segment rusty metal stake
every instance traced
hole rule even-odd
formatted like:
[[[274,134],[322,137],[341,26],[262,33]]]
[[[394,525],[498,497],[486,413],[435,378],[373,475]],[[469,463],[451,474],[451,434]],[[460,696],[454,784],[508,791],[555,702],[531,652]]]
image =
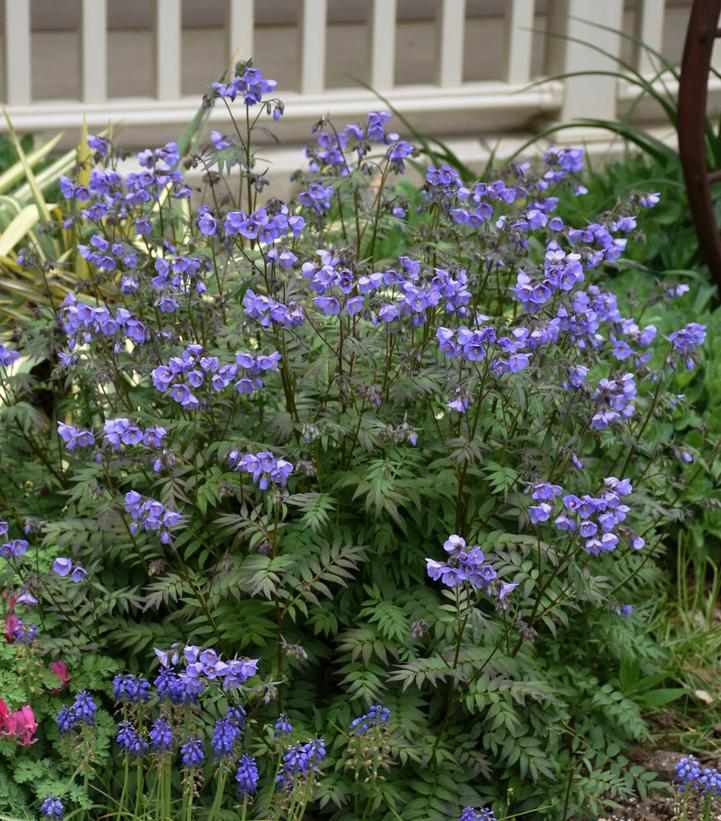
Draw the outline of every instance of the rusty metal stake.
[[[718,23],[721,12],[721,0],[694,0],[686,36],[679,87],[677,131],[680,157],[686,185],[688,201],[703,257],[708,265],[716,286],[721,290],[721,237],[716,223],[711,195],[711,184],[720,178],[718,172],[709,173],[707,165],[706,128],[707,88],[714,41],[719,34]]]

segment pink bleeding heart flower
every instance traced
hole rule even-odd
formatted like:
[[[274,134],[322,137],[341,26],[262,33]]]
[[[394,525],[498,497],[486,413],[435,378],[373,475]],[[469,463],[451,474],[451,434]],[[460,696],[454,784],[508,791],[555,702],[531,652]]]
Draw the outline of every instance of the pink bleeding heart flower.
[[[12,714],[11,718],[13,734],[21,746],[29,746],[37,742],[38,739],[34,737],[38,727],[33,710],[29,705],[24,705],[21,709]]]
[[[51,672],[60,679],[61,686],[50,690],[51,693],[59,693],[68,688],[71,679],[66,662],[60,660],[51,662],[50,667]]]

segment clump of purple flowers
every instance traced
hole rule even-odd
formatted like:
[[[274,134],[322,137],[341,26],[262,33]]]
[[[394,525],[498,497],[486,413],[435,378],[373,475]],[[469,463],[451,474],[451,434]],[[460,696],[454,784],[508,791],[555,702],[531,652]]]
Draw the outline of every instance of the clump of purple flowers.
[[[154,448],[161,447],[163,440],[167,434],[167,430],[161,426],[151,426],[144,430],[138,425],[133,423],[126,417],[105,420],[103,427],[105,443],[113,449],[117,450],[125,446],[134,446],[142,444]]]
[[[20,355],[19,353],[8,348],[4,344],[0,343],[0,367],[8,367],[18,360]]]
[[[675,768],[676,775],[674,780],[677,785],[678,792],[689,793],[695,792],[713,798],[721,797],[721,773],[715,768],[702,768],[698,761],[692,756],[687,756],[679,760]]]
[[[602,378],[593,394],[593,398],[596,402],[598,408],[591,421],[592,426],[599,430],[607,428],[613,423],[622,419],[627,419],[632,416],[635,408],[635,400],[637,393],[637,387],[634,375],[630,372],[614,379]]]
[[[303,743],[298,743],[289,747],[283,757],[283,761],[280,772],[276,778],[276,782],[279,789],[289,790],[295,787],[298,782],[305,783],[314,777],[319,771],[320,762],[326,757],[325,741],[321,738],[316,738]]]
[[[64,807],[62,801],[55,797],[48,797],[41,803],[41,811],[45,819],[56,819],[56,821],[61,821],[64,817]]]
[[[83,726],[94,726],[96,719],[96,705],[90,693],[86,690],[81,690],[78,693],[72,705],[62,708],[57,715],[57,724],[61,735],[68,735],[76,729]]]
[[[239,796],[252,795],[257,792],[259,776],[256,760],[245,753],[239,760],[236,775],[237,788]]]
[[[213,649],[205,649],[192,645],[181,648],[174,648],[169,651],[155,650],[156,655],[160,662],[161,669],[155,682],[160,700],[167,699],[176,704],[182,704],[194,701],[203,694],[211,682],[216,682],[228,691],[237,689],[256,673],[259,659],[242,658],[224,659]],[[239,724],[239,719],[235,715],[234,720]]]
[[[482,808],[477,810],[469,806],[463,809],[459,817],[458,821],[496,821],[496,817],[493,811],[487,808]]]
[[[148,532],[159,532],[161,543],[168,544],[171,540],[170,530],[178,524],[182,514],[165,508],[163,504],[157,500],[143,496],[135,491],[129,491],[125,497],[125,509],[130,515],[133,520],[129,528],[133,534],[137,533],[140,526]]]
[[[95,445],[95,438],[92,432],[86,429],[80,429],[75,426],[58,422],[58,433],[61,438],[66,444],[66,449],[71,452],[77,449]]]
[[[577,534],[583,541],[584,549],[593,556],[614,551],[619,543],[619,535],[613,531],[622,530],[628,537],[632,548],[638,550],[644,546],[644,540],[623,525],[631,508],[623,502],[623,498],[633,493],[633,486],[629,479],[619,479],[613,476],[605,478],[603,491],[599,496],[566,494],[561,486],[543,482],[532,485],[530,489],[531,499],[537,503],[527,509],[532,523],[545,523],[554,515],[554,525],[561,531]]]
[[[227,83],[219,82],[211,83],[215,94],[219,98],[233,101],[240,96],[246,106],[252,106],[261,102],[264,95],[273,92],[277,85],[276,81],[264,78],[260,70],[253,67],[241,67],[237,74]],[[274,119],[279,119],[282,112],[282,107],[278,116],[274,115]]]
[[[683,328],[670,334],[669,338],[672,343],[674,351],[681,355],[684,359],[685,364],[688,370],[692,370],[696,366],[697,362],[695,354],[696,349],[702,346],[706,337],[706,326],[693,322],[688,324]]]
[[[142,758],[146,753],[148,746],[148,742],[144,737],[140,735],[130,721],[121,721],[118,726],[118,732],[116,738],[120,750],[132,758]]]
[[[218,357],[205,355],[203,345],[189,345],[180,356],[171,357],[166,365],[161,365],[152,370],[151,377],[156,389],[164,393],[169,390],[171,398],[187,410],[195,410],[201,407],[201,401],[195,392],[201,389],[218,393],[232,383],[239,393],[247,395],[265,386],[261,375],[266,372],[277,370],[281,355],[277,351],[269,355],[255,355],[248,353],[236,353],[234,362],[221,365]]]
[[[150,744],[154,751],[161,752],[166,752],[172,749],[174,738],[170,722],[167,716],[159,716],[152,725],[149,734]]]
[[[273,483],[283,488],[287,483],[288,479],[294,468],[290,462],[282,458],[278,459],[270,452],[262,452],[255,454],[242,454],[237,450],[232,450],[227,459],[230,467],[252,475],[253,482],[262,490],[267,490]]]
[[[114,350],[116,354],[122,350],[126,339],[138,344],[144,344],[148,338],[148,332],[144,324],[125,308],[118,308],[114,315],[104,306],[95,307],[77,300],[73,293],[65,298],[60,314],[61,324],[69,339],[69,350],[73,350],[79,345],[90,342],[97,336],[110,337],[114,342]],[[62,363],[66,365],[71,363],[71,358],[66,354],[60,357]]]
[[[289,718],[285,713],[278,716],[278,717],[274,725],[274,735],[277,737],[290,734],[293,730],[293,726]]]
[[[13,539],[0,545],[0,557],[7,559],[18,558],[26,552],[29,544],[25,539]],[[9,531],[9,526],[7,522],[0,521],[0,536],[6,535]]]
[[[479,546],[467,547],[465,539],[454,534],[445,541],[444,548],[449,557],[446,562],[442,562],[428,558],[426,560],[428,575],[435,581],[439,580],[447,586],[454,587],[464,582],[479,590],[485,590],[492,581],[496,578],[497,574],[492,565],[486,562],[484,553]]]
[[[195,738],[189,738],[181,747],[181,761],[183,767],[192,770],[202,767],[204,756],[202,744],[202,740]]]
[[[62,578],[69,576],[74,583],[78,584],[84,581],[87,577],[87,572],[81,565],[74,565],[71,559],[67,557],[58,557],[53,561],[52,570],[54,573]]]
[[[380,705],[373,705],[366,714],[356,718],[351,722],[350,728],[353,733],[360,735],[368,731],[373,727],[387,724],[390,717],[390,710]]]
[[[135,704],[143,703],[148,701],[150,697],[150,683],[143,675],[125,674],[120,674],[115,676],[113,683],[113,694],[116,701],[125,702]]]

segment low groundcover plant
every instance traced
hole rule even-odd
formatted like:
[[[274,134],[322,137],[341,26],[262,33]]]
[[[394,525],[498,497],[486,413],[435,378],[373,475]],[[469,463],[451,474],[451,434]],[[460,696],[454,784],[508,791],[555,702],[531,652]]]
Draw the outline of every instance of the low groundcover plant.
[[[60,230],[72,236],[90,275],[60,303],[54,299],[0,351],[2,567],[6,637],[0,718],[0,808],[48,817],[286,818],[488,819],[535,811],[537,817],[588,817],[607,800],[645,792],[653,776],[624,759],[621,749],[647,736],[641,680],[654,671],[659,652],[642,631],[644,599],[654,587],[665,534],[680,517],[679,498],[704,459],[676,433],[706,334],[701,324],[663,330],[643,320],[647,303],[623,314],[608,280],[657,195],[635,192],[591,224],[569,226],[555,213],[560,192],[582,197],[582,151],[552,148],[540,164],[518,163],[491,179],[468,184],[450,166],[420,168],[414,146],[394,134],[385,111],[341,128],[327,119],[317,123],[296,199],[269,198],[254,159],[254,133],[284,113],[271,81],[244,63],[229,82],[214,84],[205,103],[227,107],[232,128],[185,162],[203,182],[188,183],[176,145],[140,152],[140,171],[121,173],[119,151],[103,137],[88,138],[93,160],[59,183],[68,208]],[[49,270],[28,246],[21,262],[41,278]],[[52,363],[46,381],[29,376],[23,361]],[[684,287],[664,287],[654,301],[684,299]],[[411,164],[425,175],[422,187],[402,180]]]

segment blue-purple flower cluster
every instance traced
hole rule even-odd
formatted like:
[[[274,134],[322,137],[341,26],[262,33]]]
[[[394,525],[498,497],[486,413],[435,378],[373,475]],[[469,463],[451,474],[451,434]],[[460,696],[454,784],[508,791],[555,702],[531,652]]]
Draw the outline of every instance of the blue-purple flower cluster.
[[[604,491],[598,496],[566,494],[561,486],[545,482],[538,482],[530,487],[531,498],[535,503],[528,508],[529,520],[535,524],[546,523],[553,515],[555,525],[560,531],[578,535],[583,541],[585,550],[593,555],[614,551],[621,540],[615,530],[627,534],[632,549],[639,550],[644,546],[644,540],[623,524],[631,509],[621,500],[633,492],[632,484],[629,479],[620,479],[608,476],[604,481]]]
[[[459,817],[459,821],[496,821],[495,813],[490,809],[486,808],[476,809],[469,806],[463,809]]]
[[[111,242],[100,234],[93,234],[89,240],[89,244],[78,244],[77,248],[81,257],[101,271],[112,272],[119,268],[132,270],[138,267],[139,261],[137,251],[133,248],[119,242]]]
[[[202,767],[204,759],[204,754],[201,739],[191,737],[187,739],[185,743],[181,746],[181,762],[183,767],[189,770],[198,769]]]
[[[144,430],[127,418],[106,419],[103,426],[104,436],[104,442],[113,449],[118,450],[125,446],[134,446],[142,444],[152,448],[161,447],[163,440],[167,434],[167,430],[161,426],[150,426]]]
[[[592,418],[591,423],[592,427],[598,430],[606,429],[612,424],[618,421],[631,418],[634,412],[636,397],[638,392],[635,378],[632,373],[626,373],[615,378],[601,378],[591,397],[596,401],[597,409]]]
[[[721,797],[721,774],[716,768],[702,767],[693,756],[687,756],[679,760],[675,767],[675,780],[678,791],[682,793],[695,792],[705,796]]]
[[[64,817],[64,806],[61,800],[55,797],[48,797],[41,803],[41,811],[44,819],[54,819],[57,821],[61,821]]]
[[[692,370],[697,364],[696,350],[703,345],[706,335],[706,326],[693,322],[687,324],[685,327],[671,334],[669,338],[672,343],[674,351],[681,355],[688,370]]]
[[[149,732],[150,747],[157,752],[169,752],[174,744],[174,736],[168,716],[159,716],[153,723]]]
[[[114,315],[106,306],[94,306],[81,302],[71,293],[65,298],[59,313],[62,328],[69,338],[68,346],[71,352],[80,345],[89,343],[97,336],[107,337],[113,340],[113,349],[116,354],[123,350],[126,339],[138,344],[144,344],[148,338],[147,327],[126,308],[117,308]],[[60,357],[62,365],[68,366],[73,363],[74,358],[62,351]]]
[[[238,721],[238,718],[233,710],[228,710],[227,715],[216,722],[214,726],[211,743],[216,760],[233,756],[236,745],[240,742],[243,726],[243,720]]]
[[[448,313],[463,312],[471,298],[466,271],[462,269],[454,273],[438,268],[432,270],[422,269],[421,262],[404,255],[399,258],[399,268],[356,276],[350,268],[342,265],[338,256],[328,250],[319,250],[320,264],[308,261],[302,265],[302,273],[318,296],[313,299],[314,305],[327,315],[345,314],[353,316],[365,310],[367,318],[374,324],[392,322],[409,315],[414,325],[423,325],[429,320],[429,312],[440,306]],[[383,296],[377,304],[371,306],[370,297],[376,293]]]
[[[69,557],[57,557],[53,562],[52,567],[52,571],[58,576],[62,578],[69,576],[74,583],[78,584],[84,581],[87,577],[87,572],[82,566],[75,564]]]
[[[303,743],[292,744],[285,753],[280,771],[276,779],[278,789],[292,790],[298,782],[304,783],[314,777],[319,771],[319,764],[327,755],[325,743],[322,738],[316,738]]]
[[[199,209],[197,223],[200,231],[205,237],[216,236],[227,239],[239,237],[249,240],[254,240],[265,245],[272,245],[279,240],[289,236],[293,239],[299,239],[305,225],[305,219],[300,215],[291,213],[286,203],[279,203],[272,208],[266,207],[257,209],[249,214],[241,210],[227,212],[222,222],[213,214],[207,206],[203,206]],[[281,263],[281,267],[289,267],[296,258],[288,251],[293,260],[286,256]]]
[[[26,552],[29,545],[28,541],[21,539],[12,539],[0,544],[0,557],[7,559],[11,559],[18,558]],[[9,533],[9,524],[5,521],[0,521],[0,537],[5,536]]]
[[[262,102],[263,96],[274,91],[277,85],[276,81],[264,78],[260,70],[253,67],[245,67],[228,82],[224,83],[219,81],[211,84],[217,98],[233,101],[240,96],[246,106],[252,106]],[[281,106],[277,115],[278,106],[274,110],[274,119],[280,119],[283,110]]]
[[[302,307],[294,302],[284,304],[268,296],[256,294],[252,289],[248,289],[243,298],[242,305],[247,316],[258,321],[262,327],[267,328],[271,327],[271,323],[277,324],[287,327],[295,327],[303,324],[305,317]]]
[[[478,590],[486,590],[497,577],[497,573],[494,567],[486,561],[485,555],[479,546],[467,547],[465,539],[453,533],[444,543],[444,548],[449,557],[446,562],[442,562],[428,558],[426,560],[428,574],[434,581],[440,581],[447,586],[452,587],[466,583]],[[499,599],[503,600],[518,585],[501,582],[496,593]]]
[[[254,454],[247,453],[242,454],[236,449],[228,454],[227,460],[230,467],[239,471],[251,474],[254,483],[262,490],[267,490],[273,483],[284,488],[287,483],[288,479],[294,468],[290,462],[282,458],[277,458],[270,452],[265,451]]]
[[[366,714],[356,718],[351,722],[350,729],[354,734],[359,735],[369,731],[372,727],[387,725],[390,718],[390,710],[380,705],[372,705]]]
[[[251,755],[243,754],[239,760],[236,774],[237,790],[240,796],[252,795],[256,793],[258,788],[259,776],[256,760]]]
[[[280,737],[284,735],[289,735],[293,730],[293,726],[289,718],[285,713],[278,716],[278,717],[274,725],[274,734],[276,737]]]
[[[144,756],[148,748],[148,741],[141,735],[137,731],[131,721],[125,720],[118,723],[118,731],[116,737],[116,741],[121,752],[125,753],[129,757],[138,759]]]
[[[257,672],[258,659],[238,658],[224,660],[215,650],[190,645],[183,647],[174,647],[168,651],[155,650],[161,667],[152,687],[145,675],[121,674],[116,676],[113,683],[113,694],[116,701],[125,705],[145,705],[156,699],[161,711],[151,724],[147,736],[129,719],[118,724],[117,744],[121,752],[133,758],[142,758],[149,749],[158,754],[169,753],[175,749],[178,712],[167,713],[162,705],[167,702],[178,707],[198,703],[200,697],[214,686],[226,693],[236,690]],[[236,754],[245,720],[245,710],[239,706],[229,706],[224,717],[215,723],[210,744],[216,759],[228,758]],[[205,757],[202,738],[188,737],[180,746],[180,755],[183,768],[193,770],[201,768]]]
[[[8,367],[18,360],[20,355],[19,353],[8,348],[4,344],[0,343],[0,367]]]
[[[146,149],[138,154],[137,158],[142,170],[124,176],[113,167],[96,166],[91,171],[88,185],[79,184],[63,175],[59,177],[60,190],[65,198],[83,204],[79,215],[82,219],[99,223],[106,218],[111,217],[123,220],[131,216],[135,210],[140,212],[135,221],[135,231],[143,237],[151,233],[151,220],[141,212],[148,203],[158,202],[163,194],[176,198],[188,198],[192,191],[185,183],[182,173],[176,168],[180,157],[176,142],[170,142],[156,150]],[[74,221],[72,217],[67,219],[64,227],[70,227]],[[88,142],[92,148],[95,138],[89,137]]]
[[[61,735],[68,735],[77,729],[86,726],[94,726],[96,722],[96,705],[90,693],[86,690],[82,690],[78,692],[72,705],[62,708],[57,715],[57,725]]]
[[[66,449],[72,452],[79,448],[94,446],[96,441],[92,431],[85,429],[81,429],[69,424],[58,422],[58,433],[60,437],[66,444]]]
[[[143,675],[127,674],[119,674],[114,677],[113,684],[113,695],[116,701],[134,704],[144,703],[149,700],[151,687],[150,682]]]
[[[166,699],[177,704],[188,703],[203,694],[212,681],[220,685],[227,691],[235,690],[257,673],[258,659],[243,658],[223,659],[215,650],[189,645],[182,648],[174,648],[169,651],[154,650],[160,662],[161,669],[155,683],[160,700]]]
[[[372,150],[374,145],[386,147],[385,157],[390,166],[400,174],[405,170],[405,160],[416,153],[415,147],[399,138],[398,134],[386,131],[386,125],[391,117],[390,111],[369,112],[367,122],[347,124],[342,130],[320,131],[316,139],[316,145],[306,148],[306,155],[310,161],[310,171],[314,173],[322,171],[326,173],[331,171],[340,176],[348,176],[353,169],[354,165],[360,163]]]
[[[281,355],[277,351],[269,355],[256,355],[248,353],[236,353],[234,363],[221,365],[218,357],[205,355],[203,346],[195,344],[187,347],[180,356],[170,358],[167,365],[158,366],[152,371],[151,376],[155,388],[164,394],[170,388],[170,397],[187,410],[195,410],[201,407],[201,402],[194,392],[204,387],[218,393],[233,383],[236,390],[241,394],[248,395],[265,386],[261,375],[267,372],[277,370]]]
[[[159,532],[160,540],[163,544],[169,544],[171,540],[171,529],[177,525],[181,518],[181,514],[166,508],[160,501],[142,495],[135,491],[129,491],[125,496],[125,510],[131,517],[133,521],[130,525],[131,534],[136,534],[140,527],[149,532]]]

